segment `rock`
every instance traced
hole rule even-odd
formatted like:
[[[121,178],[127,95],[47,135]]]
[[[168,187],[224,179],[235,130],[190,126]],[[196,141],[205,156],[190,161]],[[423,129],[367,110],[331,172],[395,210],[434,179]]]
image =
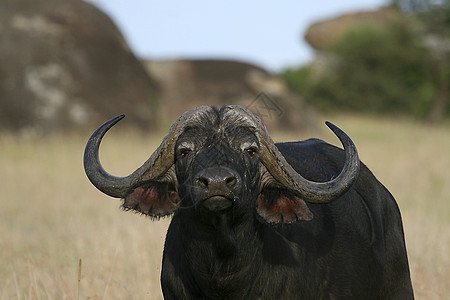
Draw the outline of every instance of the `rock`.
[[[157,84],[149,76],[140,62],[130,50],[119,31],[109,17],[90,4],[79,0],[5,0],[0,7],[0,96],[0,128],[19,131],[46,132],[58,131],[70,128],[93,128],[113,116],[123,112],[129,115],[128,124],[134,123],[146,129],[156,123],[155,101],[157,96]]]
[[[383,7],[378,10],[359,12],[347,14],[312,24],[307,30],[305,34],[305,39],[315,50],[325,50],[331,46],[343,36],[349,30],[365,24],[369,24],[375,26],[382,26],[391,21],[401,18],[400,12],[392,7]]]
[[[294,95],[288,88],[282,79],[269,73],[260,67],[242,62],[227,60],[180,60],[152,61],[148,60],[144,62],[151,76],[160,82],[162,103],[161,114],[170,119],[174,119],[190,108],[201,105],[214,105],[219,107],[228,104],[237,104],[248,108],[259,115],[270,129],[301,129],[311,126],[312,114],[301,99]]]

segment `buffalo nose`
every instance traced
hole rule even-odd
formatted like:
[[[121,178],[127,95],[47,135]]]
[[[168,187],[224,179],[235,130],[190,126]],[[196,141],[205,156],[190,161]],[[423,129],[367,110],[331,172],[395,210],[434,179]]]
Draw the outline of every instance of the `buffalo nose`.
[[[207,168],[200,172],[197,178],[197,185],[203,189],[207,189],[211,193],[218,192],[218,193],[222,192],[227,191],[237,185],[238,180],[237,177],[233,171],[227,168],[220,167],[218,168]]]

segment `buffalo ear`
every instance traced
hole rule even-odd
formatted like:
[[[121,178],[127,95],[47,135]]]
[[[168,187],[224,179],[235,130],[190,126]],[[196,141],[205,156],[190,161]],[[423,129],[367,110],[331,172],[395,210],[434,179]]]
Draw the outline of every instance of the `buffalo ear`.
[[[154,218],[160,218],[172,214],[179,206],[180,202],[180,198],[178,194],[174,189],[170,188],[169,184],[164,182],[148,182],[134,188],[125,196],[123,206],[124,210],[134,210],[136,211]]]
[[[286,191],[282,189],[267,189],[259,194],[256,207],[257,213],[267,222],[273,224],[278,224],[282,223],[287,224],[293,223],[297,221],[309,221],[313,219],[313,215],[304,200],[302,199],[296,194],[294,192]]]

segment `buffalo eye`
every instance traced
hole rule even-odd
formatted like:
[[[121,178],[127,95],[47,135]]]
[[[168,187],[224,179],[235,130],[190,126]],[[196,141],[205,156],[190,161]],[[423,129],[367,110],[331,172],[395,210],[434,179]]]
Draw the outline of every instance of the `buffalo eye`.
[[[181,158],[185,157],[188,153],[192,151],[191,149],[183,148],[185,149],[180,149],[179,151],[179,155]]]
[[[180,158],[184,158],[185,157],[190,153],[193,151],[193,145],[189,143],[181,143],[178,148],[178,149],[177,153]]]
[[[253,156],[257,153],[257,149],[253,147],[249,148],[248,147],[245,151],[251,156]]]
[[[247,143],[243,145],[243,151],[244,151],[249,155],[253,157],[254,156],[258,153],[259,149],[257,145],[255,143],[249,144],[247,144]]]

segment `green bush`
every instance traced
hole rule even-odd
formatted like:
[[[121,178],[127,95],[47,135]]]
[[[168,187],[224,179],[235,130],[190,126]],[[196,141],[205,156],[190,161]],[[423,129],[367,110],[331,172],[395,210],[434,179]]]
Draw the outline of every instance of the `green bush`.
[[[412,32],[409,24],[402,22],[394,22],[383,26],[365,25],[350,31],[343,36],[326,54],[327,59],[318,66],[314,64],[295,70],[287,70],[282,74],[288,85],[316,107],[329,110],[347,110],[380,114],[391,113],[405,113],[421,118],[426,117],[432,108],[438,88],[433,80],[433,70],[435,66],[430,59],[430,55],[427,49],[421,44],[422,39]]]
[[[311,86],[311,66],[303,66],[297,69],[288,69],[284,71],[282,75],[284,79],[290,88],[294,91],[300,94],[305,94],[309,86]]]

